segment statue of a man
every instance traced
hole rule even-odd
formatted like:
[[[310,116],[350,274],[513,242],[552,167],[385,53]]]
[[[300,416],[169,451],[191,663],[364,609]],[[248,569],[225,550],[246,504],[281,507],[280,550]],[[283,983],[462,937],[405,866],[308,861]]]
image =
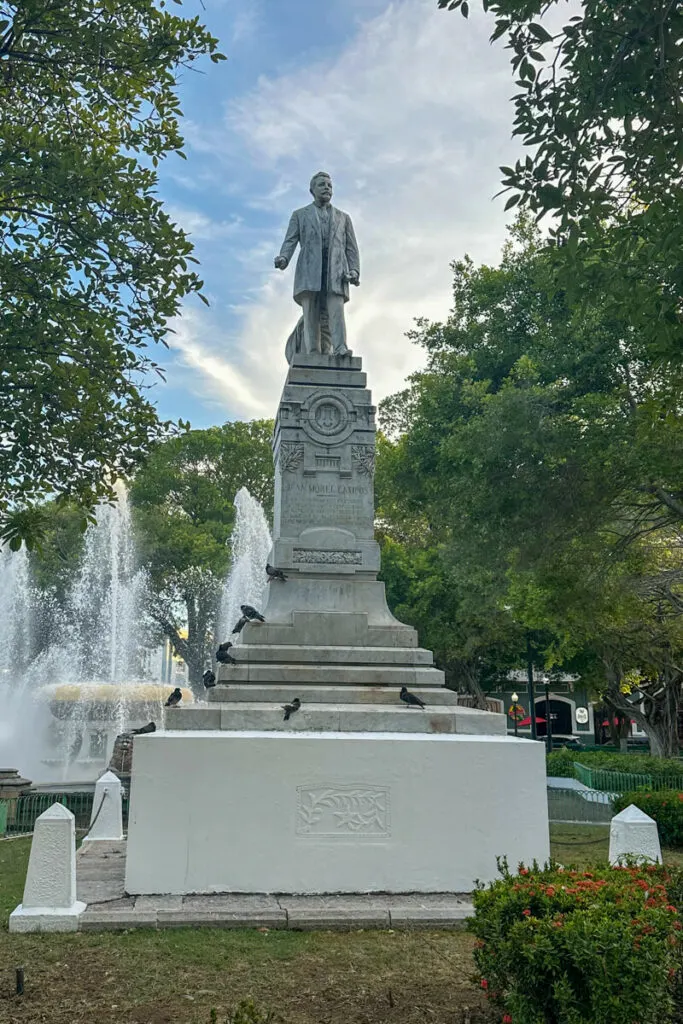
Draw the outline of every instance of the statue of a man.
[[[292,214],[280,254],[274,260],[276,269],[285,270],[298,244],[301,248],[297,262],[294,281],[294,299],[302,308],[303,315],[288,344],[288,357],[303,344],[303,349],[310,353],[331,352],[342,355],[347,352],[344,304],[349,298],[349,284],[358,285],[360,278],[359,253],[350,215],[331,206],[332,182],[329,174],[321,171],[314,175],[310,183],[313,202]]]

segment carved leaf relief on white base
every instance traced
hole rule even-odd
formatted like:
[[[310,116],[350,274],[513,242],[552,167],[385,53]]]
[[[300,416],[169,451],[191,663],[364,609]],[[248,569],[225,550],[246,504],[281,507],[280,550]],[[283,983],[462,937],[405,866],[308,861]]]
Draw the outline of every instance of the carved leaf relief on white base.
[[[297,813],[296,830],[299,835],[324,836],[382,837],[390,834],[390,791],[383,787],[341,786],[327,786],[311,788],[299,787],[297,791]]]

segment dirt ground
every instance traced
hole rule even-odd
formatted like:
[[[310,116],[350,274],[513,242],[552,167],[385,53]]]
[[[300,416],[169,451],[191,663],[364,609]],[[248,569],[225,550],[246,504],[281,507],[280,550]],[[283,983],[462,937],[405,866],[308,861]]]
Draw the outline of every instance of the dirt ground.
[[[221,1024],[238,1001],[251,995],[259,1006],[273,1010],[285,1024],[416,1024],[431,1021],[441,1024],[486,1024],[495,1021],[472,979],[471,938],[462,932],[391,932],[315,933],[184,930],[176,931],[84,934],[35,937],[0,934],[0,1022],[11,1024],[122,1024],[209,1024],[213,1007]],[[13,994],[16,966],[25,968],[25,994],[20,999]]]

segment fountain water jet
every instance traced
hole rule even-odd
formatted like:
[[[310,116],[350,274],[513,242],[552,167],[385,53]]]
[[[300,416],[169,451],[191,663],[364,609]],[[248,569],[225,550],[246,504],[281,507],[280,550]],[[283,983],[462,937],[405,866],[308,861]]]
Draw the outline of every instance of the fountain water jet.
[[[105,763],[114,735],[133,724],[144,724],[151,716],[161,723],[164,688],[146,686],[140,694],[139,681],[151,671],[145,665],[145,634],[148,624],[144,611],[147,575],[137,568],[129,504],[125,487],[118,485],[116,505],[102,504],[96,509],[96,522],[87,531],[76,580],[63,603],[51,605],[50,595],[32,586],[26,552],[0,552],[0,677],[3,693],[3,713],[0,731],[0,762],[12,757],[23,772],[39,782],[97,775]],[[50,641],[37,657],[29,657],[39,618],[49,618]]]
[[[263,606],[267,584],[265,569],[272,543],[270,531],[262,506],[250,493],[245,486],[237,492],[234,501],[236,516],[231,539],[232,551],[232,565],[222,592],[218,623],[218,643],[230,639],[231,630],[241,614],[240,604],[250,604],[260,610]],[[234,637],[232,642],[239,643],[239,637]]]

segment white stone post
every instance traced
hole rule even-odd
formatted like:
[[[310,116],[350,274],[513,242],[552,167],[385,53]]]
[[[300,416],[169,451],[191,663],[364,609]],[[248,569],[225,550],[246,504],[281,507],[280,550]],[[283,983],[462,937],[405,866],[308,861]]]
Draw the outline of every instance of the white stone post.
[[[609,861],[612,866],[620,864],[630,857],[642,862],[661,863],[662,857],[657,825],[654,820],[633,804],[631,804],[612,819],[610,827]]]
[[[36,819],[24,892],[23,901],[10,915],[9,932],[57,932],[77,930],[79,917],[86,908],[86,904],[76,899],[76,872],[75,819],[73,814],[61,804],[55,803]]]
[[[84,843],[96,841],[121,841],[123,837],[122,814],[122,785],[120,780],[112,771],[107,771],[98,779],[95,789],[89,832],[83,840]]]

